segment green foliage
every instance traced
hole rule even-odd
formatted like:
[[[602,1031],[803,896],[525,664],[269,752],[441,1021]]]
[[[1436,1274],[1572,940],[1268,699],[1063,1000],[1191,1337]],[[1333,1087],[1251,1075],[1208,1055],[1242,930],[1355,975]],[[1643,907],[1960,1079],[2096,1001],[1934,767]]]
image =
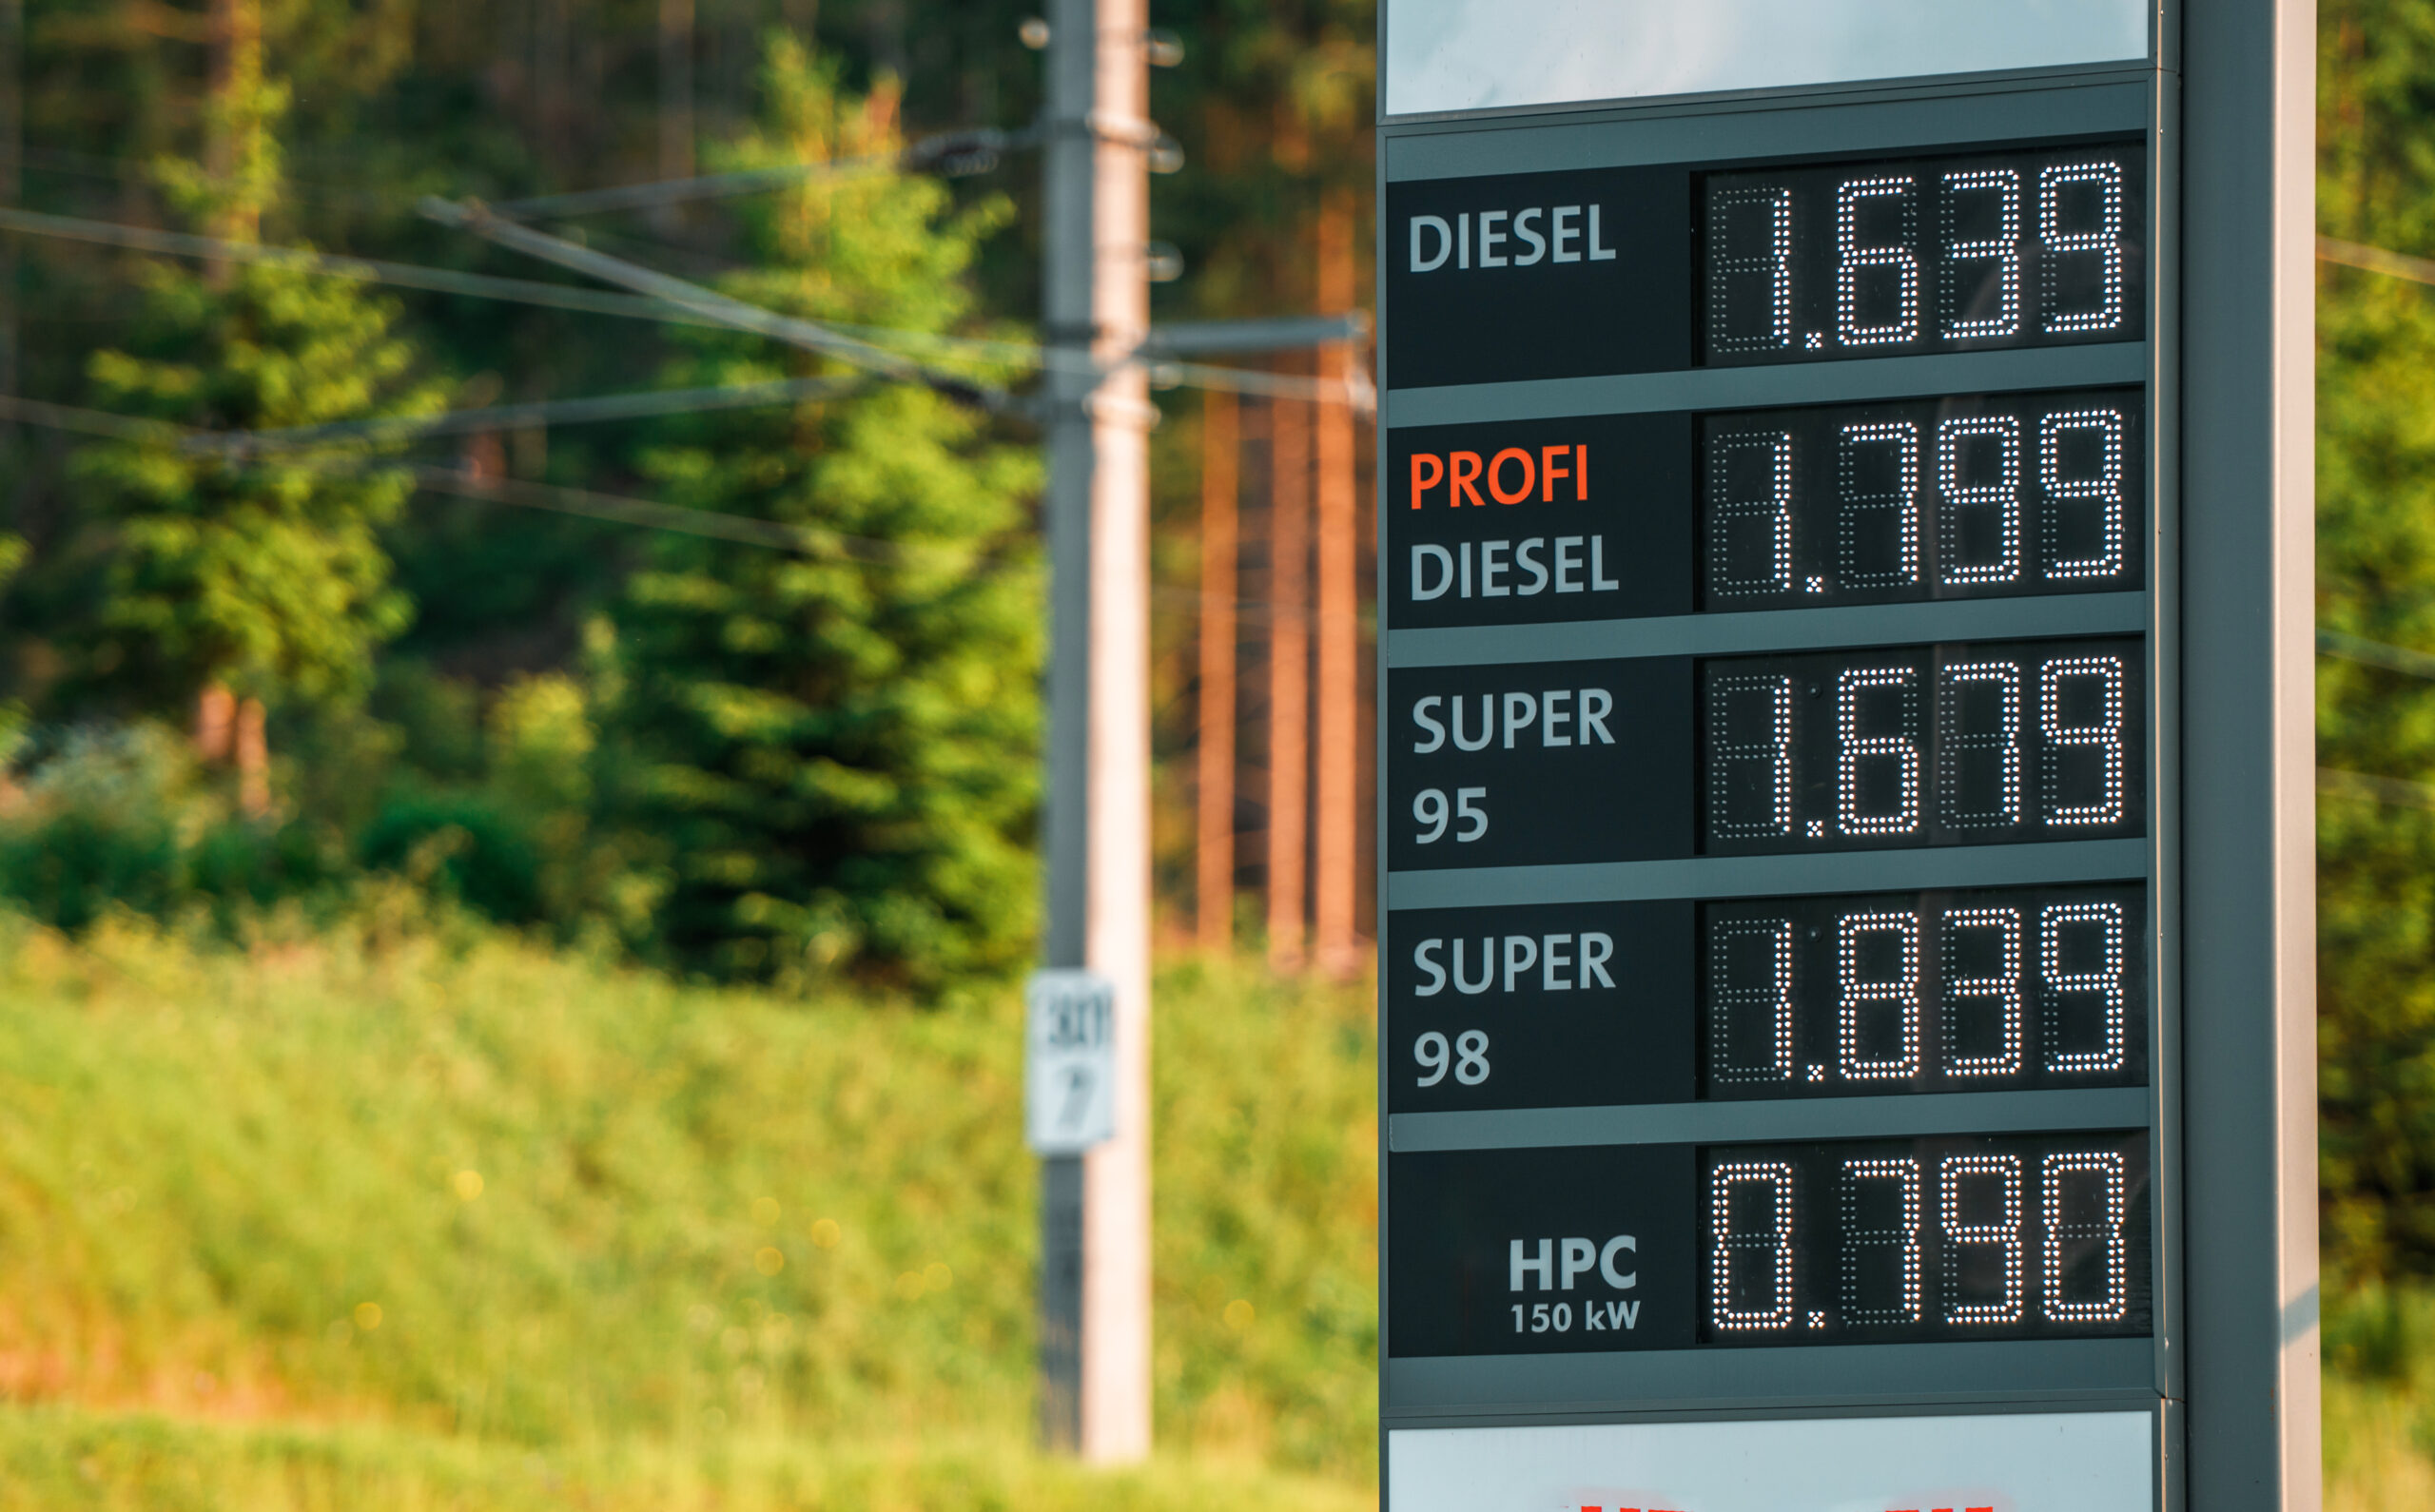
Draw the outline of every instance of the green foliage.
[[[2423,680],[2329,656],[2318,661],[2320,899],[2320,1077],[2325,1242],[2337,1280],[2435,1272],[2435,688]],[[2426,289],[2389,278],[2327,267],[2319,283],[2318,623],[2342,633],[2406,648],[2435,649],[2435,307]],[[2435,69],[2435,10],[2402,0],[2344,0],[2323,11],[2320,223],[2328,234],[2416,253],[2435,249],[2435,154],[2425,81]]]
[[[95,659],[101,670],[142,682],[149,695],[174,705],[209,683],[266,700],[351,701],[369,685],[373,651],[406,627],[412,607],[389,586],[390,564],[377,535],[411,492],[407,475],[376,465],[363,446],[253,457],[183,445],[171,429],[256,432],[433,410],[438,391],[414,380],[414,348],[392,331],[397,308],[353,282],[249,262],[215,270],[154,267],[129,340],[91,356],[88,372],[96,408],[166,423],[159,440],[117,439],[87,447],[74,474],[116,526]],[[277,158],[269,128],[282,108],[282,92],[258,79],[235,87],[211,112],[236,143],[234,180],[212,181],[195,164],[170,161],[162,169],[170,196],[207,230],[249,223],[277,195]]]
[[[0,1375],[12,1400],[58,1409],[30,1419],[0,1413],[0,1488],[73,1473],[82,1453],[99,1457],[111,1479],[173,1478],[181,1429],[75,1415],[131,1402],[177,1416],[361,1424],[367,1440],[281,1430],[255,1441],[193,1443],[205,1476],[239,1476],[258,1454],[350,1486],[379,1464],[479,1487],[531,1452],[610,1506],[688,1473],[780,1503],[789,1483],[831,1487],[816,1503],[867,1505],[857,1485],[937,1505],[858,1457],[946,1466],[979,1445],[985,1505],[1032,1504],[1024,1441],[1032,1414],[1036,1164],[1021,1143],[1020,1007],[1014,997],[938,1014],[840,997],[799,1003],[606,969],[477,930],[434,935],[391,901],[341,930],[263,934],[245,954],[120,921],[81,942],[0,919]],[[1362,990],[1280,986],[1242,968],[1166,973],[1155,1001],[1158,1427],[1169,1452],[1264,1459],[1358,1487],[1374,1480],[1374,1123],[1369,1005]],[[47,1458],[30,1424],[88,1448]],[[770,1461],[779,1443],[837,1447]],[[193,1504],[284,1504],[196,1493]]]
[[[725,977],[801,983],[834,972],[933,993],[963,977],[1010,968],[1027,953],[1036,891],[1027,842],[1035,798],[1042,607],[1024,508],[1038,471],[1030,452],[989,438],[982,421],[927,389],[900,383],[795,408],[701,417],[644,458],[660,495],[673,502],[783,521],[805,529],[811,543],[798,554],[684,538],[664,540],[615,610],[622,692],[615,723],[641,766],[629,795],[637,825],[665,843],[670,882],[657,934],[672,961]],[[956,215],[936,181],[873,172],[814,182],[747,213],[756,267],[722,281],[728,293],[791,315],[938,332],[968,319],[971,300],[960,279],[998,211]],[[885,151],[896,145],[892,91],[852,100],[790,40],[769,43],[768,123],[721,162],[738,169]],[[823,367],[804,354],[783,360],[759,340],[704,334],[666,377],[672,385],[766,380]]]
[[[197,769],[185,741],[161,726],[139,725],[72,730],[36,763],[0,815],[0,897],[42,922],[73,932],[85,930],[120,908],[166,919],[198,912],[229,933],[275,901],[312,895],[337,886],[342,869],[322,835],[309,824],[238,819]]]

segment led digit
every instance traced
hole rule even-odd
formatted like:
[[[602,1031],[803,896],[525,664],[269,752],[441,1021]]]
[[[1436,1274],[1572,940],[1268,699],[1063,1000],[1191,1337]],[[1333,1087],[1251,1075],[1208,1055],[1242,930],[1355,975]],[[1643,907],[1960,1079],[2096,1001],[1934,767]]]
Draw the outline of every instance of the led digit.
[[[1939,744],[1940,793],[1943,822],[1958,828],[1975,829],[2017,826],[2024,819],[2022,688],[2020,669],[2011,661],[1993,660],[1948,666],[1942,669],[1941,737]]]
[[[2125,737],[2125,667],[2119,655],[2060,657],[2043,664],[2039,671],[2041,733],[2051,749],[2046,763],[2044,821],[2062,827],[2119,824],[2125,814],[2128,759]],[[2093,764],[2096,792],[2075,803],[2075,788],[2084,792],[2088,785],[2071,781]],[[2066,757],[2080,750],[2092,754],[2093,763],[2067,764]]]
[[[1724,677],[1712,685],[1708,703],[1711,733],[1710,804],[1721,833],[1737,838],[1782,837],[1793,834],[1793,682],[1789,677]]]
[[[2127,1052],[2129,1000],[2125,919],[2120,904],[2106,902],[2051,905],[2040,912],[2040,976],[2044,998],[2055,1006],[2049,1031],[2048,1068],[2058,1072],[2102,1074],[2121,1070]],[[2066,1032],[2059,1021],[2066,999],[2082,994],[2096,997],[2098,1007],[2097,1043],[2080,1048],[2066,1048]],[[2093,969],[2075,969],[2069,962],[2074,942],[2097,961]]]
[[[1905,422],[1843,427],[1838,445],[1838,567],[1843,585],[1866,588],[1919,583],[1921,548],[1919,439],[1918,426]]]
[[[1765,431],[1718,436],[1710,450],[1711,474],[1720,494],[1708,514],[1709,591],[1724,598],[1794,591],[1794,441],[1788,431]]]
[[[1839,1070],[1846,1080],[1909,1079],[1919,1075],[1920,1055],[1920,953],[1917,916],[1907,912],[1879,912],[1846,916],[1838,930],[1838,983],[1841,1001],[1838,1025]],[[1891,1033],[1875,1021],[1879,1005],[1891,1005]]]
[[[1793,198],[1791,190],[1779,187],[1746,187],[1721,191],[1712,203],[1711,217],[1724,250],[1712,262],[1710,279],[1711,344],[1721,351],[1748,353],[1793,346],[1792,262],[1794,254]],[[1736,310],[1755,313],[1756,320],[1734,321]],[[1755,298],[1743,292],[1758,284]]]
[[[1992,295],[1994,311],[1947,320],[1942,334],[1954,339],[2001,339],[2016,336],[2020,329],[2022,276],[2021,216],[2021,177],[2016,169],[2000,168],[1947,173],[1942,180],[1948,225],[1952,228],[1983,201],[1993,200],[1997,220],[1992,236],[1962,241],[1949,234],[1945,244],[1945,279],[1951,306],[1962,304],[1956,288],[1962,269],[1974,264],[1992,263],[1995,276],[1991,288],[1983,288],[1968,308],[1981,310]]]
[[[1917,1158],[1857,1159],[1843,1161],[1841,1190],[1841,1318],[1847,1324],[1919,1324],[1923,1318],[1923,1267],[1921,1173]]]
[[[1964,1325],[2005,1325],[2019,1322],[2023,1308],[2025,1243],[2019,1157],[2009,1155],[1948,1156],[1940,1165],[1939,1231],[1945,1250],[1946,1322]]]
[[[1848,669],[1838,676],[1836,702],[1837,757],[1837,820],[1841,835],[1879,836],[1915,833],[1920,826],[1921,764],[1918,745],[1918,673],[1908,667]],[[1879,726],[1888,706],[1893,709],[1892,731],[1864,728]],[[1891,803],[1869,804],[1870,797],[1886,798],[1887,777],[1891,777]]]
[[[2043,1309],[2047,1319],[2060,1323],[2116,1323],[2126,1316],[2129,1307],[2126,1179],[2122,1156],[2110,1151],[2049,1154],[2041,1164],[2044,1192]],[[2094,1259],[2094,1284],[2086,1278],[2087,1259]]]
[[[2128,500],[2126,495],[2125,417],[2112,408],[2091,408],[2047,415],[2039,426],[2039,477],[2047,501],[2045,532],[2049,557],[2043,575],[2052,581],[2081,581],[2118,576],[2123,570],[2128,533]],[[2085,555],[2065,557],[2063,540],[2072,516],[2093,507],[2096,513],[2094,551]],[[2084,436],[2095,459],[2093,474],[2072,475],[2064,457],[2067,442]]]
[[[2039,226],[2048,292],[2044,330],[2054,333],[2083,333],[2116,329],[2125,322],[2125,200],[2122,166],[2114,162],[2100,160],[2046,167],[2039,177]],[[2096,258],[2099,293],[2094,308],[2066,309],[2061,283],[2073,266],[2069,259]],[[2097,209],[2096,225],[2076,229],[2066,227],[2065,193],[2075,184],[2094,187]]]
[[[2025,1008],[2021,979],[2023,961],[2021,912],[2015,906],[1952,908],[1943,914],[1947,959],[1945,997],[1949,1004],[1943,1037],[1947,1049],[1943,1068],[1947,1076],[1965,1078],[2018,1076],[2023,1068]],[[1994,1048],[1974,1055],[1956,1053],[1964,1039],[1962,1019],[1978,1018],[1992,1008],[1996,1028]],[[1981,937],[1994,944],[1993,970],[1973,975],[1961,962],[1964,943]]]
[[[1714,1240],[1711,1251],[1712,1326],[1733,1333],[1791,1328],[1794,1319],[1794,1175],[1789,1162],[1757,1161],[1721,1165],[1711,1175],[1711,1222]]]
[[[1790,1082],[1794,1070],[1794,927],[1789,920],[1743,919],[1724,921],[1711,930],[1709,945],[1713,1008],[1711,1030],[1716,1078],[1729,1083]]]
[[[1919,335],[1919,263],[1911,244],[1916,241],[1915,181],[1908,176],[1880,176],[1845,183],[1836,192],[1835,205],[1837,328],[1839,339],[1846,346],[1871,347],[1917,341]],[[1896,201],[1899,234],[1896,241],[1864,244],[1860,239],[1860,215],[1871,201]],[[1883,311],[1871,296],[1886,293],[1883,276],[1868,277],[1876,269],[1893,270],[1892,312]],[[1866,323],[1870,312],[1892,316],[1877,324]]]
[[[2010,415],[1947,418],[1938,429],[1938,481],[1940,503],[1942,582],[1949,587],[2009,584],[2020,579],[2022,565],[2020,423]]]

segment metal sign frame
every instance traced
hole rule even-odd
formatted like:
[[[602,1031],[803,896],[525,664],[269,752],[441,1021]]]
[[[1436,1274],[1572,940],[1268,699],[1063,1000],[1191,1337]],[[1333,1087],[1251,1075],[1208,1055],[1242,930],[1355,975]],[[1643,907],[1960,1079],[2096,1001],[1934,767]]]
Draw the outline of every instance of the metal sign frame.
[[[1379,142],[1381,551],[1388,541],[1385,478],[1396,432],[1446,424],[1787,406],[1915,396],[2139,384],[2147,393],[2148,590],[2098,596],[2004,598],[1462,628],[1396,628],[1380,576],[1378,770],[1389,774],[1400,726],[1387,706],[1393,674],[1412,669],[2117,632],[2147,637],[2150,813],[2146,838],[1897,851],[1391,871],[1388,843],[1406,796],[1378,785],[1382,952],[1397,914],[1429,909],[2142,879],[2151,887],[2152,1072],[2144,1089],[1393,1114],[1391,963],[1381,965],[1381,1452],[1406,1428],[2141,1408],[2153,1413],[2157,1507],[2291,1508],[2316,1504],[2311,570],[2313,11],[2274,0],[2169,8],[2148,64],[1384,122]],[[2155,1287],[2153,1337],[1399,1358],[1388,1328],[1394,1213],[1384,1191],[1397,1157],[1424,1152],[2136,1127],[2153,1134]],[[1386,208],[1395,184],[1575,169],[1930,153],[2016,142],[2135,135],[2147,142],[2150,326],[2142,342],[1411,387],[1393,381],[1397,320],[1385,270],[1403,252]]]

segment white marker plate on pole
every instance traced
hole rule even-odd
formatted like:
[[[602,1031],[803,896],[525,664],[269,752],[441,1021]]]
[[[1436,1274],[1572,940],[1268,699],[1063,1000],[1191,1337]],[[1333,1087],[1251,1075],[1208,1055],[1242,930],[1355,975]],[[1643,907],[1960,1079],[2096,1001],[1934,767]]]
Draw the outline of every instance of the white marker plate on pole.
[[[1089,970],[1058,969],[1034,972],[1027,984],[1026,1082],[1026,1138],[1031,1150],[1042,1155],[1073,1155],[1113,1138],[1116,1134],[1114,1025],[1115,988],[1106,977]]]

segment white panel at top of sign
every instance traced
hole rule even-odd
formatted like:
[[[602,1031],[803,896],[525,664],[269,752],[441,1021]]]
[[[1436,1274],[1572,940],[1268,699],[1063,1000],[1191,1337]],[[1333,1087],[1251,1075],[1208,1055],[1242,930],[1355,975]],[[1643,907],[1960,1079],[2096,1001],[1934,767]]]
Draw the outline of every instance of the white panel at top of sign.
[[[1410,1430],[1391,1430],[1388,1447],[1389,1512],[1572,1512],[1666,1509],[1670,1512],[1899,1512],[1903,1509],[1991,1509],[1995,1512],[2153,1512],[2152,1415],[2136,1411]]]
[[[1384,7],[1386,110],[1393,115],[1534,106],[2143,59],[2148,55],[2149,0],[1388,0]]]

